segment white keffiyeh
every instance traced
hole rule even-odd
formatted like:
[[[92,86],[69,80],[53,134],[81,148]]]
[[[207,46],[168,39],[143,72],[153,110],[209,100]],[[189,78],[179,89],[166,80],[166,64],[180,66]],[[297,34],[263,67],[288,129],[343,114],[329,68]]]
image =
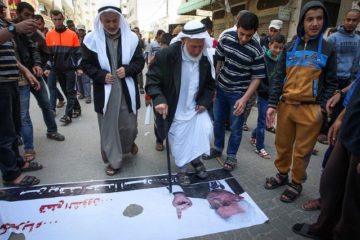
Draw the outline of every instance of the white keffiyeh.
[[[105,9],[98,13],[95,19],[94,24],[94,31],[87,34],[84,40],[84,43],[88,49],[97,53],[99,63],[102,69],[111,72],[111,68],[110,64],[109,59],[106,52],[106,40],[105,36],[104,27],[100,20],[100,15],[105,12],[113,12],[119,14],[120,18],[120,22],[119,26],[121,34],[122,63],[123,65],[129,64],[135,51],[138,44],[138,38],[136,34],[132,32],[128,24],[123,16],[120,12],[116,10],[109,3],[109,8],[103,7],[101,8]],[[133,113],[136,113],[136,88],[135,83],[132,77],[126,77],[125,79],[126,83],[129,93],[131,101],[131,106]],[[104,103],[103,114],[105,114],[111,90],[112,84],[105,84],[105,96]]]

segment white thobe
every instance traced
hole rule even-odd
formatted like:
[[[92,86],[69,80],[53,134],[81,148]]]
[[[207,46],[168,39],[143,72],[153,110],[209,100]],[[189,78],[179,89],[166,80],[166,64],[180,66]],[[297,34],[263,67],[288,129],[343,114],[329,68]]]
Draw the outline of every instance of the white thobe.
[[[181,167],[190,162],[204,153],[209,154],[210,150],[210,142],[212,137],[213,129],[211,120],[207,111],[200,113],[196,113],[196,98],[199,91],[199,58],[195,59],[191,58],[186,52],[186,48],[184,46],[182,54],[182,58],[181,81],[179,98],[173,122],[169,131],[169,140],[171,147],[173,157],[174,155],[176,166]]]

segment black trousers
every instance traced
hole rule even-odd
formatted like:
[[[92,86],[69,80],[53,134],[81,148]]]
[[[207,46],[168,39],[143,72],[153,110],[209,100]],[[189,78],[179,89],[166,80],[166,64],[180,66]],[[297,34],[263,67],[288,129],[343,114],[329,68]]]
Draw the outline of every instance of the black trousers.
[[[81,108],[76,96],[76,91],[75,87],[76,83],[76,79],[75,70],[72,70],[68,71],[63,71],[65,72],[56,71],[56,75],[62,90],[64,93],[67,99],[67,103],[66,107],[65,114],[71,118],[74,109],[78,110],[82,109]]]
[[[360,239],[360,164],[360,156],[352,154],[344,145],[337,141],[329,160],[326,165],[320,183],[321,211],[317,222],[311,225],[310,231],[321,239],[343,239],[345,240]]]
[[[18,139],[16,133],[16,124],[14,120],[20,115],[18,83],[14,81],[15,82],[1,82],[0,85],[0,169],[2,173],[2,177],[4,181],[11,181],[18,177],[21,173],[21,167],[25,164],[22,157],[20,156],[18,146]]]

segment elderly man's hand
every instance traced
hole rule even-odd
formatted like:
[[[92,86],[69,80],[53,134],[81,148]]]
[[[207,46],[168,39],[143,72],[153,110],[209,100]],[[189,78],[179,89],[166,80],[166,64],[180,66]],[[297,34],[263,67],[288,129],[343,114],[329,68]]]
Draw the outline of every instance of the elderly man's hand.
[[[108,84],[113,84],[114,83],[114,79],[112,75],[109,73],[107,73],[105,77],[105,83]]]
[[[124,67],[120,67],[120,68],[116,70],[116,73],[117,75],[120,79],[125,78],[126,75],[124,74],[126,74],[125,69]]]
[[[184,193],[176,193],[175,192],[173,201],[172,203],[173,205],[176,209],[178,219],[181,219],[182,214],[182,210],[183,211],[187,209],[192,206],[192,203],[190,199],[186,197]]]
[[[168,105],[166,104],[159,104],[155,106],[155,111],[159,113],[159,114],[163,116],[164,120],[168,114]]]
[[[200,105],[196,105],[196,109],[195,107],[196,112],[201,113],[205,111],[207,109],[205,107]]]

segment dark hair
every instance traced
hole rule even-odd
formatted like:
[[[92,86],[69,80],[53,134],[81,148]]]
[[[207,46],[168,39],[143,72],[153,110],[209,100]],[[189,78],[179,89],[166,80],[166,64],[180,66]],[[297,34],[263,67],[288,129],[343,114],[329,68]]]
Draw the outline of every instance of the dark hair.
[[[66,20],[66,25],[68,26],[70,24],[74,24],[74,21],[70,19]]]
[[[238,21],[237,26],[237,28],[241,28],[240,27],[246,30],[252,30],[256,31],[258,27],[259,23],[258,16],[251,12],[244,12],[246,13],[242,14]]]
[[[64,16],[62,12],[58,10],[51,10],[50,12],[50,16],[53,16],[51,15],[56,16],[61,15],[64,19]]]
[[[285,44],[286,42],[285,36],[280,34],[276,34],[275,36],[271,37],[269,43],[271,44],[275,42]]]
[[[37,14],[35,15],[34,16],[35,21],[36,20],[40,20],[44,25],[44,22],[45,24],[44,19],[41,15]]]
[[[16,9],[16,13],[18,14],[25,10],[26,9],[30,10],[31,12],[35,12],[35,10],[32,5],[26,2],[21,2],[17,4]]]
[[[174,37],[169,33],[164,33],[161,38],[160,41],[161,45],[162,44],[170,45],[171,39]]]
[[[165,31],[160,29],[159,29],[156,34],[156,37],[160,36],[161,34],[165,33]]]
[[[139,27],[134,27],[133,30],[136,30],[140,32],[140,31]]]
[[[202,18],[201,23],[205,25],[206,29],[211,29],[212,31],[213,27],[213,23],[209,17],[207,17],[203,19]]]

